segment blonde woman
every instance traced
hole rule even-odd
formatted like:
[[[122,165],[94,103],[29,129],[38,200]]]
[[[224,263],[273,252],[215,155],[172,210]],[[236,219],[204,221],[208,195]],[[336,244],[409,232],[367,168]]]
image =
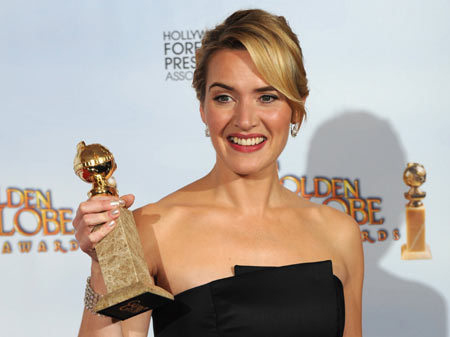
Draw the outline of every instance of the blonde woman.
[[[117,323],[108,317],[100,317],[85,309],[79,336],[147,336],[151,316],[156,337],[196,336],[341,336],[350,337],[361,336],[361,300],[363,277],[363,255],[358,225],[348,216],[334,209],[307,201],[280,185],[276,162],[290,135],[295,136],[305,116],[305,104],[308,94],[307,80],[298,39],[284,19],[261,10],[245,10],[234,13],[221,24],[206,33],[196,56],[196,68],[193,82],[200,104],[201,117],[216,152],[216,163],[208,175],[154,203],[133,211],[150,272],[157,284],[175,295],[174,303]],[[80,204],[74,224],[79,245],[92,259],[90,287],[97,293],[105,294],[105,287],[95,255],[95,245],[114,228],[119,200],[112,197],[96,197]],[[130,207],[135,197],[127,194],[119,201]],[[92,226],[105,223],[100,230],[91,233]]]

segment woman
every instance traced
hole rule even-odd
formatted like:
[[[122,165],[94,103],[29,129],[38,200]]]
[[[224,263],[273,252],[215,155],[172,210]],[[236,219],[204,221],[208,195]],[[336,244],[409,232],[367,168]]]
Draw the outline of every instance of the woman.
[[[208,175],[158,201],[133,211],[150,271],[157,284],[175,295],[175,303],[153,311],[155,336],[346,336],[361,336],[361,298],[363,275],[363,255],[358,225],[348,216],[336,210],[304,200],[279,184],[276,162],[288,139],[289,129],[294,137],[305,115],[304,103],[308,95],[307,81],[298,40],[284,19],[260,10],[235,11],[223,24],[206,33],[196,56],[197,65],[193,82],[200,104],[201,116],[216,152],[216,164]],[[114,228],[119,202],[129,207],[135,200],[131,194],[118,199],[111,197],[97,197],[80,204],[74,223],[80,247],[92,257],[90,287],[101,295],[106,291],[95,254],[95,245]],[[84,310],[80,336],[147,336],[151,313],[147,312],[120,323]],[[105,223],[98,231],[91,233],[92,226]]]

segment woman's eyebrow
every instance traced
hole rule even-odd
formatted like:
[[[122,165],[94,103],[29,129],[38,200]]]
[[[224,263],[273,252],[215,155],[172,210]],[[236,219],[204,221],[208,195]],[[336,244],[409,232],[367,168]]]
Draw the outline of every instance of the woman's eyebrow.
[[[234,91],[234,88],[222,83],[218,82],[215,82],[213,83],[209,86],[208,91],[212,89],[210,88],[217,87],[215,86],[223,88],[230,91]]]
[[[223,83],[219,82],[214,82],[209,86],[208,91],[212,89],[214,87],[220,87],[230,91],[234,91],[234,88]],[[276,91],[277,91],[274,87],[270,86],[266,86],[264,87],[258,88],[253,91],[257,92]]]
[[[257,92],[261,92],[272,91],[277,91],[274,87],[270,86],[268,86],[264,87],[258,88],[253,91]]]

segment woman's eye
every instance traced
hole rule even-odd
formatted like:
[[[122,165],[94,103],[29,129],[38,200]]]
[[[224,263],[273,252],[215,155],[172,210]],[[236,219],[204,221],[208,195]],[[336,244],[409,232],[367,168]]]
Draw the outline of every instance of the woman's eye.
[[[214,100],[220,103],[227,103],[231,101],[231,97],[227,95],[219,95],[215,97],[214,96]]]
[[[260,98],[261,102],[265,103],[269,103],[274,101],[274,100],[278,99],[278,97],[274,95],[270,95],[266,94],[267,95],[262,95]]]

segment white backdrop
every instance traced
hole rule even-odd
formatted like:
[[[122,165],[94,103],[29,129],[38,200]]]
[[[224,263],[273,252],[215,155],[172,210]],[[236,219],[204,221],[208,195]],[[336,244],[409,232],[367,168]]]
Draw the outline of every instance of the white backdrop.
[[[85,279],[89,272],[89,259],[79,250],[71,251],[71,221],[61,225],[61,208],[68,220],[90,188],[73,174],[72,163],[77,141],[100,142],[112,150],[118,162],[117,179],[121,193],[135,193],[137,207],[156,200],[208,172],[214,163],[214,151],[204,133],[194,92],[188,79],[192,74],[192,52],[202,31],[213,26],[237,9],[259,7],[285,16],[301,40],[311,91],[307,104],[308,120],[295,140],[291,139],[279,162],[281,176],[305,177],[310,192],[314,177],[358,180],[362,198],[378,198],[376,217],[385,221],[379,225],[365,223],[360,226],[375,242],[364,242],[366,261],[363,322],[365,337],[409,336],[449,336],[450,270],[450,224],[444,210],[449,199],[446,170],[449,166],[450,124],[448,95],[450,75],[450,2],[442,0],[424,1],[255,1],[243,0],[212,3],[208,1],[93,1],[0,1],[0,131],[1,153],[0,178],[0,253],[1,279],[0,320],[2,336],[76,336],[80,320]],[[406,240],[402,173],[407,161],[421,162],[428,171],[428,179],[422,188],[426,191],[427,237],[433,256],[432,260],[406,261],[400,260],[400,247]],[[49,218],[57,216],[58,225],[51,221],[44,227],[43,213]],[[377,241],[379,229],[389,233],[385,241]],[[54,251],[57,243],[68,252]],[[52,203],[45,198],[36,199],[48,192]]]

